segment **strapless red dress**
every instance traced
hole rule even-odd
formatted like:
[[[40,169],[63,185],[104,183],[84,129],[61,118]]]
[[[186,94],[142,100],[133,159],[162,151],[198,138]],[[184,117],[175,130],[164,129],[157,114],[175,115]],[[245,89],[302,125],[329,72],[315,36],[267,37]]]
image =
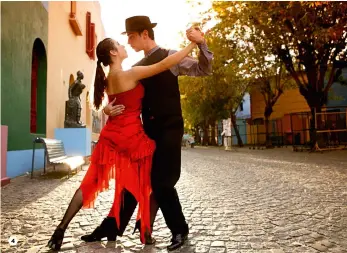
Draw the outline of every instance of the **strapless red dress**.
[[[140,116],[141,112],[142,99],[144,95],[144,87],[140,84],[133,89],[122,93],[107,96],[111,102],[116,96],[116,103],[125,105],[125,109],[121,115],[114,117],[109,117],[106,124],[100,134],[99,140],[92,154],[90,166],[80,186],[83,194],[83,208],[92,208],[98,193],[109,188],[109,179],[115,179],[115,202],[112,209],[119,227],[120,221],[119,215],[122,202],[122,198],[123,190],[126,189],[133,194],[139,204],[138,220],[141,217],[141,231],[150,230],[150,207],[151,181],[151,175],[152,159],[155,148],[155,142],[145,134]],[[144,237],[142,232],[141,237]]]

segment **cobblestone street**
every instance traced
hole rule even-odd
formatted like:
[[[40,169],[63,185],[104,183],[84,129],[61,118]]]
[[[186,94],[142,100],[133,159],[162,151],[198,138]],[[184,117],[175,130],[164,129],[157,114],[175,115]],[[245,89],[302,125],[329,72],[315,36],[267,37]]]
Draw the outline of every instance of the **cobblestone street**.
[[[215,148],[183,149],[182,156],[182,176],[177,187],[183,208],[190,227],[189,241],[179,252],[213,253],[232,252],[248,253],[253,252],[291,253],[330,252],[342,253],[347,251],[347,151],[339,151],[321,154],[295,153],[283,147],[271,150],[251,150],[244,148],[229,152]],[[55,227],[63,215],[69,202],[85,173],[86,168],[68,179],[64,178],[36,176],[32,181],[28,175],[13,179],[9,185],[1,189],[1,252],[47,252],[46,245]],[[92,231],[108,213],[113,199],[113,190],[100,194],[95,209],[81,210],[73,220],[65,234],[64,244],[61,251],[66,252],[165,252],[171,237],[160,212],[154,227],[154,236],[157,240],[156,245],[143,247],[140,243],[138,233],[132,236],[133,222],[131,222],[124,236],[117,239],[116,244],[103,242],[85,243],[80,240],[81,235]],[[15,236],[18,240],[17,246],[10,246],[8,240],[10,236]]]

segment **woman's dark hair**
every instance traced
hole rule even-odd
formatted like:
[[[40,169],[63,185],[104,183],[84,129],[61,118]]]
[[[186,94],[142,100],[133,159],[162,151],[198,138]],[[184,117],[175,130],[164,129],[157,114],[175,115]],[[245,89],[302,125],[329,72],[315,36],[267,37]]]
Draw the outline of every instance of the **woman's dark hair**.
[[[111,38],[107,38],[103,40],[97,45],[96,51],[97,59],[98,57],[97,63],[95,79],[94,84],[94,105],[97,110],[99,109],[102,103],[102,101],[104,97],[104,92],[107,85],[107,82],[105,74],[101,65],[101,62],[105,67],[111,64],[110,50],[116,50],[116,46],[114,42]]]

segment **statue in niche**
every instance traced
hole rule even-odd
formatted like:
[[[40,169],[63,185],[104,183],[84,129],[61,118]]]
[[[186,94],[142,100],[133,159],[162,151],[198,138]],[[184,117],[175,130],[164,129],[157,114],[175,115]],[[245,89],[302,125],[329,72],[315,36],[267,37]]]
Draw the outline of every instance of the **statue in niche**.
[[[84,124],[80,121],[81,115],[81,111],[82,109],[80,96],[83,91],[83,90],[86,86],[80,81],[84,78],[83,72],[79,71],[77,73],[77,79],[69,86],[68,93],[69,99],[70,100],[66,101],[65,108],[65,116],[64,127],[67,128],[84,128],[87,126]]]

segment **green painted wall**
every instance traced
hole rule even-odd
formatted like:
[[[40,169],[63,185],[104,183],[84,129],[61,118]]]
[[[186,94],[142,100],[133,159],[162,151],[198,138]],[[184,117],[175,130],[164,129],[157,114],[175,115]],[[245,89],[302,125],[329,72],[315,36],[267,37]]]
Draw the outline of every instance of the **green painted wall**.
[[[39,38],[43,43],[47,53],[48,37],[48,13],[40,1],[36,2],[1,2],[1,125],[7,125],[9,134],[8,137],[8,150],[18,150],[31,149],[33,137],[38,136],[30,133],[30,112],[31,90],[31,72],[32,52],[35,39]],[[39,124],[46,120],[46,110],[42,108],[38,108],[38,125],[37,132],[46,134],[46,129],[40,129]],[[41,82],[46,83],[46,73],[39,75],[38,93],[42,92],[46,93],[46,88],[39,88]],[[39,95],[36,103],[39,103]]]

